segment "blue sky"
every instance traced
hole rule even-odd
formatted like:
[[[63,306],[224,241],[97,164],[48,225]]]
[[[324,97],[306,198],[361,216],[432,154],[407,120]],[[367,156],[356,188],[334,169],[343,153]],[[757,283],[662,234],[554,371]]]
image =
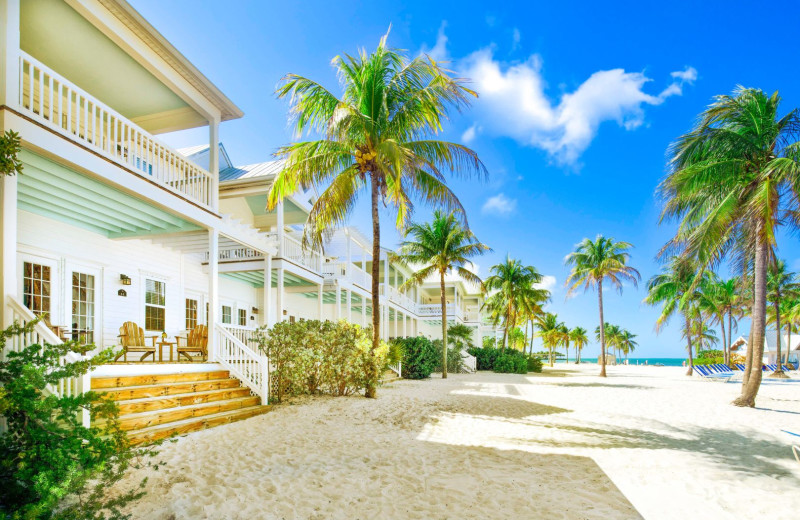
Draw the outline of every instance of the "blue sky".
[[[308,76],[335,90],[338,82],[329,61],[336,55],[374,48],[391,23],[390,44],[414,55],[424,51],[450,61],[449,67],[472,79],[472,87],[482,94],[470,111],[454,115],[441,138],[469,143],[478,153],[491,173],[487,182],[454,181],[450,184],[465,205],[474,233],[494,251],[476,261],[482,276],[508,253],[549,275],[554,297],[550,309],[571,327],[581,326],[593,331],[598,322],[596,294],[587,292],[566,300],[564,256],[583,238],[602,234],[635,244],[631,263],[642,272],[643,283],[660,268],[653,258],[672,231],[672,225],[658,226],[659,206],[653,191],[664,172],[669,142],[687,130],[714,95],[728,93],[738,84],[782,93],[785,111],[800,105],[796,86],[799,74],[794,66],[799,45],[792,31],[773,30],[777,16],[795,20],[800,11],[793,3],[771,3],[769,11],[756,2],[672,2],[666,10],[664,4],[575,2],[494,3],[492,8],[481,2],[219,2],[188,0],[131,0],[134,6],[246,113],[243,119],[222,124],[221,138],[237,165],[268,160],[275,149],[293,138],[286,121],[287,103],[274,98],[275,85],[289,71]],[[658,312],[641,304],[644,288],[626,287],[623,294],[606,293],[606,319],[639,334],[637,357],[685,356],[677,324],[671,324],[657,336],[652,329]],[[800,270],[796,235],[779,238],[779,254],[795,269]],[[205,141],[208,132],[200,130],[165,136],[172,145],[183,146]],[[393,245],[399,239],[388,214],[384,216],[383,245]],[[353,217],[367,231],[368,214],[361,206]],[[598,355],[598,345],[586,348],[584,357]],[[415,218],[425,219],[430,211],[420,206]]]

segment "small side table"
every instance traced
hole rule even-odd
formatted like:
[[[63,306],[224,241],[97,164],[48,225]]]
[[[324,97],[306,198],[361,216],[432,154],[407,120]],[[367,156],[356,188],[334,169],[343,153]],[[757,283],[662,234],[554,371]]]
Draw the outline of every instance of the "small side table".
[[[175,341],[163,340],[158,340],[157,344],[159,348],[159,361],[163,361],[163,347],[168,345],[169,349],[169,361],[172,362],[173,360],[173,345],[177,345]]]

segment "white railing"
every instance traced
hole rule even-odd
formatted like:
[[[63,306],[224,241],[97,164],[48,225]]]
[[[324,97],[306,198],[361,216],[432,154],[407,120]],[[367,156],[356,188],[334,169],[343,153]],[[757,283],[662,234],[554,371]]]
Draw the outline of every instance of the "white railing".
[[[218,258],[219,261],[248,260],[255,259],[261,259],[265,257],[261,252],[245,246],[237,246],[233,247],[220,248]],[[208,260],[209,253],[206,253],[206,260]]]
[[[441,309],[441,304],[437,303],[438,304],[417,304],[417,315],[425,317],[441,317],[442,314]],[[464,312],[459,308],[452,305],[447,305],[447,315],[448,319],[453,317],[464,320]]]
[[[268,404],[269,396],[269,378],[268,369],[269,365],[268,358],[246,344],[228,330],[227,325],[217,323],[215,327],[216,342],[215,347],[215,360],[239,379],[256,395],[261,397],[262,404]]]
[[[209,172],[193,163],[171,148],[157,140],[149,133],[24,52],[20,50],[19,65],[19,91],[18,108],[37,121],[67,137],[78,140],[81,144],[148,179],[152,180],[171,191],[206,207],[210,207],[213,196],[211,192],[212,178]]]
[[[10,337],[6,343],[6,349],[17,353],[32,345],[53,344],[60,344],[64,342],[46,326],[43,321],[38,321],[32,331],[20,336]],[[78,377],[61,379],[57,386],[48,385],[45,390],[60,397],[69,396],[77,397],[91,390],[91,379],[89,373]],[[12,297],[8,297],[7,304],[10,308],[13,320],[23,326],[33,321],[36,317],[30,310]],[[60,366],[85,360],[88,358],[73,352],[69,352],[59,360]],[[89,410],[83,409],[81,418],[84,426],[89,428],[90,422]]]
[[[229,324],[221,324],[228,332],[253,350],[257,350],[256,343],[258,334],[257,333],[257,329],[253,327]]]
[[[465,351],[462,351],[461,353],[463,360],[463,365],[462,372],[469,373],[474,373],[476,370],[476,358],[472,355]]]
[[[300,241],[284,233],[281,242],[282,251],[278,256],[290,260],[311,270],[316,273],[320,273],[323,268],[323,259],[320,251],[314,251],[304,250]],[[278,233],[267,233],[268,238],[278,239]]]
[[[398,361],[398,363],[394,365],[390,365],[389,364],[388,369],[396,373],[398,377],[402,377],[402,362]]]
[[[326,280],[338,279],[342,279],[346,278],[347,274],[347,266],[346,262],[324,262],[322,265],[321,271],[323,275]]]
[[[372,278],[371,274],[367,272],[363,269],[353,264],[350,267],[350,274],[349,276],[351,281],[356,284],[367,290],[371,290],[372,284]]]
[[[348,266],[347,262],[343,261],[336,261],[334,262],[324,262],[322,266],[322,272],[324,277],[331,280],[335,279],[346,280],[358,285],[367,290],[371,289],[371,283],[372,279],[371,275],[359,267],[352,263]]]
[[[417,304],[409,297],[395,288],[385,284],[380,285],[380,294],[385,297],[389,301],[409,310],[410,311],[416,313],[417,311]]]

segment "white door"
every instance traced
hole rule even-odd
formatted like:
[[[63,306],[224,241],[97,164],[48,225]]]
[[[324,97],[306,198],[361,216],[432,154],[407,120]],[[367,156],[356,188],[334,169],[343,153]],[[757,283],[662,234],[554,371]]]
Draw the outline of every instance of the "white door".
[[[68,325],[68,333],[70,338],[83,344],[103,345],[102,311],[102,271],[97,268],[73,264],[68,264],[66,269],[65,292],[67,303],[66,317]]]

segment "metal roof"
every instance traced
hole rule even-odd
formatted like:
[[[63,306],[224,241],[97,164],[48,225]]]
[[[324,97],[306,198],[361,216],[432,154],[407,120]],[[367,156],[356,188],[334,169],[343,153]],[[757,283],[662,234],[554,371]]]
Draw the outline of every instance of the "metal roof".
[[[220,181],[229,181],[234,180],[274,177],[281,171],[285,162],[284,160],[269,161],[242,166],[236,166],[224,169],[220,171]]]

